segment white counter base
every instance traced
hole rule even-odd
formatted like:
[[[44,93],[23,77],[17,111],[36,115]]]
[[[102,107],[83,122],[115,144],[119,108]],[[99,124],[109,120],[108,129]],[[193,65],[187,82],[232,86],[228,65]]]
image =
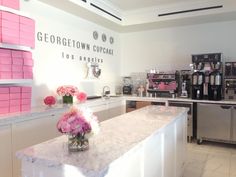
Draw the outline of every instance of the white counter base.
[[[182,177],[186,151],[186,131],[187,109],[183,108],[167,107],[153,106],[149,106],[144,108],[106,121],[101,124],[101,133],[90,139],[90,148],[88,151],[73,153],[69,153],[67,149],[67,137],[63,136],[52,140],[26,149],[17,153],[18,157],[22,160],[22,177],[86,177],[128,177]]]

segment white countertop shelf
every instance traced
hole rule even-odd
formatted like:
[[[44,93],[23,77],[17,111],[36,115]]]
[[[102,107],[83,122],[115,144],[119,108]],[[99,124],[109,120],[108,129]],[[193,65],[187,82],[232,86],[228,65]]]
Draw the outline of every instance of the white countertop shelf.
[[[32,48],[23,46],[16,45],[3,43],[0,43],[0,48],[10,49],[21,50],[28,51],[32,51]]]
[[[14,84],[30,84],[34,81],[31,79],[0,79],[0,83],[1,85]]]
[[[0,10],[12,13],[22,16],[26,17],[31,18],[29,14],[18,10],[3,6],[0,6]]]

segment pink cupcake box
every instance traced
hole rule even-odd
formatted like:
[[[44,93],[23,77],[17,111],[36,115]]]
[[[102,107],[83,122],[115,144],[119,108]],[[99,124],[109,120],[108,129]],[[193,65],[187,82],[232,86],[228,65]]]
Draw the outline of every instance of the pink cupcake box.
[[[11,106],[9,110],[10,113],[19,112],[21,111],[21,109],[20,105],[16,106]]]
[[[12,79],[23,79],[23,72],[12,72]]]
[[[13,56],[12,60],[12,64],[15,65],[21,65],[22,68],[23,62],[23,58],[14,58]]]
[[[20,16],[19,20],[20,24],[22,24],[33,27],[35,26],[35,21],[32,19],[22,16]]]
[[[1,102],[3,100],[9,100],[9,93],[4,93],[6,94],[2,93],[4,94],[0,94],[0,98]]]
[[[0,94],[9,94],[10,92],[10,88],[8,87],[0,87]]]
[[[10,100],[14,100],[22,98],[21,97],[21,93],[10,93],[10,97],[9,95],[10,99]]]
[[[13,99],[15,100],[11,99],[10,102],[10,107],[13,106],[20,106],[21,104],[21,99]]]
[[[11,79],[12,77],[12,76],[11,72],[0,71],[0,79]]]
[[[19,23],[20,21],[20,16],[19,15],[4,11],[1,11],[2,15],[2,19],[3,19],[14,22]]]
[[[27,111],[31,111],[31,105],[21,105],[21,110],[22,112]]]
[[[23,71],[26,72],[32,72],[32,66],[23,66]]]
[[[6,65],[12,64],[12,58],[9,56],[7,56],[3,57],[5,56],[0,56],[0,65],[3,65],[1,64]]]
[[[21,93],[21,99],[31,99],[31,93],[30,92],[28,93]]]
[[[21,105],[31,105],[31,99],[21,99]]]
[[[7,49],[0,49],[0,56],[7,57],[11,57],[11,50]]]
[[[0,40],[4,43],[13,44],[19,45],[20,44],[20,40],[19,37],[14,37],[6,35],[2,35],[2,40]]]
[[[8,88],[10,89],[10,93],[20,93],[21,91],[21,87],[13,86]]]
[[[22,53],[24,52],[17,50],[12,50],[11,52],[11,56],[14,58],[22,58]]]
[[[31,66],[32,68],[33,64],[34,64],[32,59],[28,58],[24,58],[23,60],[23,64],[26,66]]]
[[[0,71],[11,71],[11,65],[2,65],[4,64],[0,65]]]
[[[0,107],[0,114],[5,114],[9,113],[9,107]]]
[[[23,51],[22,56],[25,60],[25,58],[29,59],[32,59],[32,53],[27,51]]]
[[[32,87],[22,86],[21,88],[21,92],[24,93],[31,93],[32,91]]]
[[[9,107],[9,100],[4,100],[0,101],[0,108],[5,107]]]
[[[1,24],[2,27],[4,28],[8,28],[14,30],[20,31],[20,24],[17,22],[10,21],[5,19],[2,19]]]
[[[26,79],[33,79],[33,73],[31,72],[23,72],[23,78]]]
[[[11,29],[3,27],[2,27],[1,31],[2,29],[2,37],[3,39],[5,35],[6,36],[14,38],[19,38],[20,37],[20,33],[19,30],[15,29]]]
[[[15,72],[22,72],[22,66],[20,65],[12,65],[12,71]]]
[[[4,6],[14,9],[19,10],[20,9],[20,5],[19,0],[1,0],[1,5]]]
[[[21,33],[34,34],[35,32],[35,28],[36,27],[23,24],[20,24],[19,27],[20,34]]]

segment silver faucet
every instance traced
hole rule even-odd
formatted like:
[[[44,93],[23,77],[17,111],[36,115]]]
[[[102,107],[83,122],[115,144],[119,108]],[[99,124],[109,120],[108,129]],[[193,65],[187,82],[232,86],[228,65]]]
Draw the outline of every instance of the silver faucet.
[[[109,86],[105,86],[104,85],[103,90],[102,96],[105,97],[109,97],[110,93],[110,87]]]

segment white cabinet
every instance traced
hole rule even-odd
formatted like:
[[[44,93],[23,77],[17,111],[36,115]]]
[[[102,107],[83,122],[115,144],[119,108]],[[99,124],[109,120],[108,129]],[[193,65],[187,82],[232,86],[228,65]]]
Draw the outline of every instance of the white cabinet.
[[[5,125],[0,127],[0,162],[0,176],[3,177],[12,177],[12,158],[11,141],[11,125]]]
[[[99,122],[101,122],[112,118],[123,114],[125,113],[125,101],[121,100],[113,101],[109,100],[105,100],[102,104],[94,106],[91,106],[91,108],[96,116],[98,117]]]
[[[20,177],[21,175],[21,166],[20,161],[16,158],[15,154],[17,151],[22,149],[42,142],[56,137],[62,135],[58,131],[56,127],[57,122],[60,117],[60,113],[55,115],[49,115],[44,117],[40,117],[36,119],[29,120],[22,122],[14,123],[12,126],[12,150],[13,156],[12,154],[13,160],[13,177]]]
[[[208,104],[198,103],[197,106],[197,135],[198,143],[201,143],[202,139],[213,140],[218,140],[231,141],[231,123],[232,125],[231,116],[231,109],[232,105],[220,104]]]

